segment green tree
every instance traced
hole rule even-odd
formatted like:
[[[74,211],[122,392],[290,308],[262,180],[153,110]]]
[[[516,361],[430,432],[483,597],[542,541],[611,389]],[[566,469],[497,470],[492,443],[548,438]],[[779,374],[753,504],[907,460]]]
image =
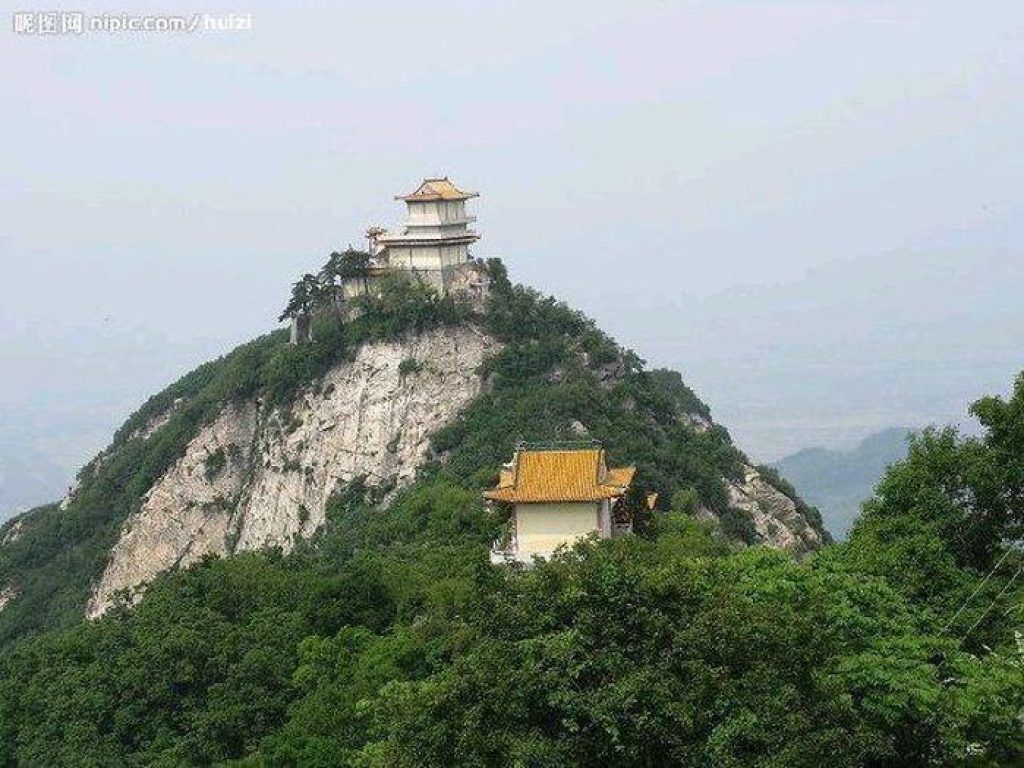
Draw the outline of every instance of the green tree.
[[[290,300],[278,318],[279,321],[290,320],[304,317],[308,318],[320,303],[323,295],[321,284],[315,275],[306,273],[293,286]]]
[[[1024,524],[1024,378],[1023,374],[1016,381],[1012,397],[1007,402],[997,397],[984,398],[973,405],[972,411],[987,430],[981,438],[963,438],[953,428],[930,429],[912,438],[907,459],[894,465],[881,480],[857,527],[866,532],[874,526],[899,525],[905,520],[933,529],[958,565],[986,571],[1003,554],[1005,544],[1021,541]]]
[[[319,282],[324,293],[334,301],[336,307],[339,302],[339,290],[346,281],[358,278],[362,284],[362,293],[366,293],[368,289],[368,279],[371,256],[368,252],[356,250],[350,246],[345,250],[341,252],[332,252],[318,275]]]

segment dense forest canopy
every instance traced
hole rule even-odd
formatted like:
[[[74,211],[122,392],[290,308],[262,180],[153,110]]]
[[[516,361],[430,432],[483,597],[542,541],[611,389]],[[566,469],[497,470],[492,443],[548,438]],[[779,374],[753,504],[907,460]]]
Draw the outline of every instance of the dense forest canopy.
[[[73,618],[101,550],[166,458],[219,401],[260,391],[282,403],[356,344],[440,322],[465,322],[467,309],[401,284],[368,301],[360,321],[324,324],[310,345],[294,348],[273,335],[197,371],[148,404],[118,435],[104,462],[86,472],[75,518],[54,507],[39,512],[0,569],[39,580],[24,586],[39,620],[17,611],[5,620],[0,666],[0,765],[576,766],[580,765],[805,766],[1010,765],[1024,755],[1021,623],[1024,505],[1024,374],[1008,398],[985,398],[972,407],[985,435],[966,439],[950,429],[925,431],[883,478],[847,541],[800,560],[768,548],[746,545],[692,514],[696,507],[727,509],[720,480],[743,459],[720,428],[699,434],[674,416],[707,411],[676,375],[646,372],[640,359],[619,349],[580,315],[509,282],[494,264],[492,303],[481,323],[506,345],[486,366],[492,387],[435,438],[435,460],[383,510],[377,502],[382,491],[355,480],[334,495],[325,528],[286,556],[275,550],[212,559],[156,579],[143,602],[87,624]],[[662,504],[633,537],[585,542],[530,570],[490,566],[486,552],[502,521],[482,506],[479,494],[518,437],[563,437],[582,414],[613,456],[637,462],[644,487],[659,491]],[[136,432],[177,401],[173,416],[153,449]]]

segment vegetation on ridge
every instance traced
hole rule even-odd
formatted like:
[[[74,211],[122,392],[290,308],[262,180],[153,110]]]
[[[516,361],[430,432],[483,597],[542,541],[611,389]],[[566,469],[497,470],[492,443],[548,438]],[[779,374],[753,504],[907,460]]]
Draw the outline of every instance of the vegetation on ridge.
[[[710,418],[710,413],[675,372],[645,372],[641,358],[620,348],[585,316],[527,288],[510,284],[499,261],[490,265],[492,277],[484,328],[505,347],[484,363],[482,373],[489,381],[489,389],[432,438],[435,451],[445,459],[441,473],[448,479],[480,487],[494,481],[497,468],[511,456],[516,442],[589,437],[600,440],[613,460],[637,465],[636,486],[658,493],[664,507],[677,491],[692,486],[705,506],[721,513],[728,505],[721,478],[738,476],[744,457],[730,442],[726,431],[718,425],[704,432],[692,429],[684,417],[692,412]]]
[[[352,279],[361,279],[365,294],[371,259],[369,252],[355,250],[351,246],[343,252],[333,252],[317,274],[306,273],[293,286],[289,301],[279,317],[279,321],[310,317],[319,310],[335,310],[339,308],[343,295],[342,291],[345,282]]]

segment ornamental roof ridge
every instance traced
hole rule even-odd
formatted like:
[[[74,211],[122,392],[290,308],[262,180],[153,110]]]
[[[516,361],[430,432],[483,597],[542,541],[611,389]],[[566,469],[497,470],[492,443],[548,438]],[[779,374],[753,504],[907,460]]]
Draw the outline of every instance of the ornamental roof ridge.
[[[407,201],[464,200],[480,196],[476,191],[464,191],[455,186],[446,175],[441,177],[425,178],[421,184],[412,192],[404,195],[396,195],[395,199]]]

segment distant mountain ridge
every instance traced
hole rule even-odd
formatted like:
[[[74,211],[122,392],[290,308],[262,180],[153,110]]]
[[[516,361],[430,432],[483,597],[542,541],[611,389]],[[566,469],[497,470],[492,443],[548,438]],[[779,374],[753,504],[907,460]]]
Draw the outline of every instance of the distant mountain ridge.
[[[4,446],[4,453],[0,454],[0,523],[22,511],[51,499],[67,480],[66,472],[44,454],[33,447],[21,444]]]
[[[124,420],[117,415],[116,397],[88,397],[70,398],[57,404],[42,404],[38,402],[0,402],[0,523],[29,509],[62,496],[87,458],[92,456],[109,439],[111,419]]]
[[[844,538],[860,511],[860,503],[871,496],[872,490],[888,465],[905,457],[909,437],[915,430],[905,427],[893,427],[870,435],[850,450],[834,450],[817,447],[804,449],[783,458],[772,465],[795,486],[801,496],[820,510],[826,529],[838,538]]]

